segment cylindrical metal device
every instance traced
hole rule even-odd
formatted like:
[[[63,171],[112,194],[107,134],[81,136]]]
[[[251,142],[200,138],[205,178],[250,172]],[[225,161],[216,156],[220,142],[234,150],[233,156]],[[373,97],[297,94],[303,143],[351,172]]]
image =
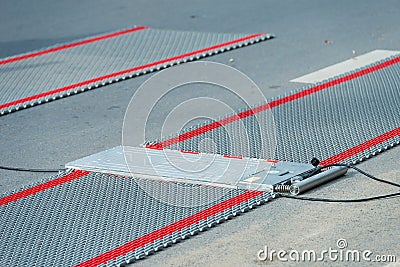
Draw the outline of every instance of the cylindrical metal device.
[[[289,190],[292,195],[297,195],[317,186],[324,183],[334,179],[343,175],[347,172],[348,168],[343,166],[335,166],[308,178],[298,182],[291,185]]]

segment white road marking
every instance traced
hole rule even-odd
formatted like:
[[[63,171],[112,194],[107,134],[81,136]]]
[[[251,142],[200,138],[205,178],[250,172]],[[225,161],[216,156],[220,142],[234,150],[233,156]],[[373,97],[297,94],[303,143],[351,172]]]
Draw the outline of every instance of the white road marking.
[[[314,83],[321,82],[325,80],[336,76],[365,66],[375,62],[400,53],[400,51],[380,50],[375,50],[370,52],[347,60],[327,67],[311,73],[305,75],[291,80],[290,82],[305,83]]]

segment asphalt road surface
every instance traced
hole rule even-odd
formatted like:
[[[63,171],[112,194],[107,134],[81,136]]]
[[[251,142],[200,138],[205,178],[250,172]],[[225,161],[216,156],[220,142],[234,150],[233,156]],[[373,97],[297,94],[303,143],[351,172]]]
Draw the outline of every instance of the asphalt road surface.
[[[252,33],[268,31],[277,35],[275,39],[210,57],[205,60],[218,62],[233,66],[253,79],[268,99],[304,85],[288,82],[294,78],[376,49],[400,50],[400,2],[394,1],[203,1],[95,1],[91,0],[51,1],[17,1],[3,0],[0,4],[0,58],[5,57],[80,38],[136,25],[145,25],[153,28],[213,32]],[[241,266],[265,265],[280,266],[282,261],[265,262],[257,260],[257,252],[267,246],[271,249],[318,250],[336,248],[336,241],[341,238],[346,239],[351,249],[371,250],[375,254],[396,255],[399,262],[400,204],[399,198],[372,202],[348,204],[314,203],[285,199],[280,199],[267,204],[138,262],[139,266],[167,265],[172,266],[212,265]],[[9,166],[39,168],[57,168],[72,160],[121,144],[121,132],[124,113],[130,99],[139,86],[152,75],[145,75],[140,77],[0,117],[1,165]],[[346,198],[363,197],[395,192],[396,188],[370,181],[357,174],[350,173],[346,178],[330,183],[310,192],[314,196],[334,198]],[[400,148],[396,147],[365,162],[360,167],[382,178],[400,182]],[[4,192],[43,178],[42,174],[22,173],[0,170],[0,192]],[[345,265],[380,266],[388,263],[346,262]],[[197,90],[189,88],[183,97],[189,98],[196,94]],[[326,260],[317,264],[328,266],[343,263]],[[223,97],[210,90],[205,90],[207,96],[213,98]],[[166,104],[165,110],[177,103],[171,102]],[[310,262],[303,262],[299,265],[309,266]]]

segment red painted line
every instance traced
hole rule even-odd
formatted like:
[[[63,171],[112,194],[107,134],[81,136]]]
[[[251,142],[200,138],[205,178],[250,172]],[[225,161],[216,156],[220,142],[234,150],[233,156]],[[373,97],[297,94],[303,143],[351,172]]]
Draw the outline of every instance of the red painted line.
[[[183,228],[191,225],[207,218],[250,199],[263,194],[263,192],[255,191],[246,191],[245,193],[215,205],[174,223],[131,241],[116,248],[81,263],[76,266],[94,266],[106,263],[108,261],[124,255],[134,250],[163,237]],[[272,102],[238,114],[218,122],[205,126],[204,130],[195,129],[192,133],[192,137],[234,121],[250,116],[261,111],[281,105],[320,91],[330,87],[353,79],[370,73],[397,63],[400,61],[400,56],[377,65],[323,84],[315,86],[306,90],[277,100]],[[357,154],[371,147],[381,143],[400,134],[400,127],[391,131],[365,142],[339,154],[320,162],[323,164],[335,163]],[[21,194],[15,198],[18,199],[54,187],[65,182],[59,182],[49,186],[44,189],[40,189],[40,185],[24,191],[33,191],[29,195],[23,191],[13,195]],[[174,144],[165,141],[150,147],[157,149],[163,148],[165,144]],[[14,195],[0,199],[0,203],[8,203],[14,200],[6,199]],[[190,135],[176,139],[179,142],[191,138]],[[77,178],[68,178],[72,181]],[[85,175],[88,174],[81,174],[78,178]],[[75,173],[82,171],[76,171]],[[169,139],[174,140],[175,138]]]
[[[263,194],[263,192],[255,191],[247,191],[247,192],[217,204],[211,207],[162,228],[131,241],[114,249],[79,264],[75,265],[80,267],[87,266],[97,266],[101,264],[104,264],[108,261],[114,259],[118,256],[125,255],[129,252],[133,251],[138,248],[142,247],[149,243],[162,238],[167,235],[170,235],[174,232],[180,229],[191,226],[193,224],[197,223],[201,220],[207,219],[209,216],[213,216],[220,212],[222,212],[228,208],[239,204],[250,199]]]
[[[223,157],[227,158],[242,159],[242,156],[228,155],[224,155]]]
[[[128,29],[108,34],[86,39],[81,41],[76,42],[54,47],[44,50],[27,54],[22,55],[3,60],[0,60],[0,65],[8,64],[14,62],[23,60],[55,52],[87,44],[95,42],[112,38],[126,34],[142,30],[148,29],[148,27],[143,26],[139,26],[137,27]]]
[[[16,202],[20,199],[25,198],[29,196],[34,195],[38,193],[57,186],[80,178],[89,174],[89,172],[77,170],[76,171],[56,179],[47,182],[33,187],[13,194],[8,196],[6,196],[0,199],[0,206],[6,205],[12,202]]]
[[[382,143],[387,140],[391,138],[393,138],[397,136],[400,136],[400,127],[385,133],[381,135],[367,141],[351,148],[338,154],[324,160],[319,164],[323,165],[334,164],[356,155],[372,147]]]
[[[217,204],[188,217],[164,227],[155,231],[133,240],[118,247],[88,260],[77,265],[78,267],[89,266],[95,266],[107,263],[107,261],[115,259],[120,256],[126,255],[129,252],[135,251],[137,249],[173,233],[207,218],[234,206],[263,194],[261,191],[246,191],[246,192],[233,198]],[[321,165],[337,163],[385,141],[389,139],[400,135],[400,127],[374,138],[334,156],[322,161]]]
[[[165,148],[170,146],[184,141],[205,133],[212,130],[231,123],[239,120],[253,115],[261,112],[293,101],[298,99],[321,91],[348,81],[371,73],[390,66],[400,62],[400,56],[381,63],[336,79],[325,83],[314,86],[308,89],[259,106],[255,108],[236,114],[221,120],[209,124],[201,127],[189,132],[187,132],[176,137],[151,145],[160,149]]]
[[[199,152],[195,151],[188,151],[182,150],[179,152],[187,154],[199,154]]]
[[[104,80],[113,78],[132,72],[134,72],[150,68],[159,65],[179,60],[199,54],[229,46],[252,39],[258,37],[262,36],[264,34],[255,34],[237,39],[217,45],[176,56],[162,60],[143,65],[129,69],[124,70],[102,76],[70,85],[35,95],[20,99],[0,105],[0,109],[2,109],[21,104],[31,101],[36,100],[55,94],[70,90],[79,87],[86,86],[93,83]]]

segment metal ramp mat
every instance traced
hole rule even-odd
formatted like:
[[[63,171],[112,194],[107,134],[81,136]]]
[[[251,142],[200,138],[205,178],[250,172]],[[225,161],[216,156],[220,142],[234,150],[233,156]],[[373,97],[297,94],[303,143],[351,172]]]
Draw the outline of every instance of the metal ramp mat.
[[[147,179],[158,180],[162,182],[173,182],[208,186],[227,187],[225,188],[265,191],[271,190],[272,186],[280,184],[299,177],[299,175],[315,171],[315,167],[309,163],[301,163],[251,158],[232,157],[215,154],[197,153],[165,149],[159,150],[136,147],[118,146],[68,163],[64,166],[68,169],[82,170],[92,172],[99,172],[123,176]]]
[[[0,266],[50,266],[54,265],[73,266],[117,266],[132,262],[187,237],[261,204],[273,197],[270,193],[146,180],[115,175],[77,170],[71,170],[36,184],[4,195],[0,200],[0,259]],[[300,90],[248,110],[243,110],[240,118],[251,132],[257,123],[251,116],[268,108],[273,111],[278,135],[277,159],[304,162],[315,156],[323,160],[323,164],[338,162],[352,163],[361,161],[400,143],[400,56],[394,56],[364,68]],[[222,141],[218,153],[263,158],[263,148],[258,146],[256,135],[248,156],[234,144],[221,139],[223,127],[236,127],[239,121],[225,120],[230,122],[216,127],[207,123],[166,139],[146,143],[149,148],[169,148],[190,151],[200,151],[199,141],[203,138],[214,138]],[[150,197],[151,194],[164,196],[169,202]]]
[[[4,59],[0,59],[0,115],[23,109],[109,84],[166,68],[170,66],[198,59],[272,38],[271,34],[231,34],[188,32],[152,29],[143,26],[139,26],[115,32],[87,38],[70,43],[59,45],[41,50]]]

